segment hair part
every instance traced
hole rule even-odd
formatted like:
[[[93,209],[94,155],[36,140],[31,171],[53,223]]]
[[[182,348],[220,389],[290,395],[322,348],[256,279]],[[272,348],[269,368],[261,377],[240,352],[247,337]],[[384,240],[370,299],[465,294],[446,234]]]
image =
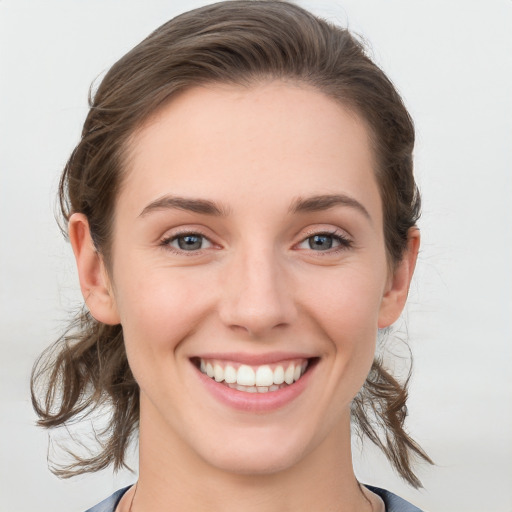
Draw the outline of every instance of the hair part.
[[[356,112],[368,126],[376,159],[376,176],[382,198],[386,249],[391,266],[400,261],[407,246],[409,228],[415,226],[420,214],[420,198],[413,176],[414,125],[401,99],[390,80],[366,55],[364,46],[345,29],[335,26],[286,1],[235,0],[211,5],[182,14],[164,24],[114,64],[104,77],[96,92],[89,97],[90,109],[84,124],[81,139],[69,158],[60,179],[59,196],[63,232],[72,213],[79,212],[87,216],[93,241],[109,268],[116,199],[122,186],[130,139],[148,118],[178,92],[195,86],[220,83],[248,86],[270,80],[281,80],[310,86]],[[34,367],[32,377],[32,399],[41,427],[55,427],[93,412],[101,405],[110,404],[113,411],[108,427],[99,438],[99,454],[86,458],[76,457],[76,463],[54,471],[65,477],[114,465],[116,469],[124,465],[126,450],[138,427],[139,407],[139,390],[128,365],[121,326],[101,325],[84,309],[63,336],[39,358]],[[412,468],[412,458],[432,461],[404,430],[408,379],[400,384],[376,359],[363,389],[353,402],[352,415],[356,426],[383,451],[400,475],[415,488],[421,485]]]

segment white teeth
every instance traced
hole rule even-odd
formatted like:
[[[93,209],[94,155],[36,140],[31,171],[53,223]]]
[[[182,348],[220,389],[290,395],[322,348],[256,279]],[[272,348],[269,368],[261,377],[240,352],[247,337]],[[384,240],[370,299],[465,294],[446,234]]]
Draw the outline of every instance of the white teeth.
[[[256,386],[270,386],[274,383],[274,379],[273,372],[269,365],[259,366],[256,372],[256,376],[255,380]]]
[[[284,386],[274,385],[268,387],[264,386],[259,386],[255,387],[255,386],[248,387],[236,384],[228,384],[228,387],[233,389],[237,389],[237,390],[246,392],[248,391],[253,393],[255,388],[256,389],[258,393],[263,393],[276,391],[282,388]]]
[[[275,368],[273,375],[273,383],[277,385],[281,384],[283,383],[285,378],[284,371],[283,367],[280,365]]]
[[[256,382],[256,378],[254,370],[249,366],[245,365],[241,365],[238,370],[237,375],[237,384],[245,386],[254,386]]]
[[[224,371],[224,379],[226,383],[236,383],[237,381],[237,373],[233,366],[229,365],[227,365]]]
[[[289,385],[293,383],[294,381],[295,366],[292,363],[286,370],[284,374],[284,381]]]
[[[299,380],[306,370],[308,363],[306,360],[300,363],[296,362],[290,362],[286,368],[282,365],[276,365],[273,371],[270,365],[263,365],[256,367],[252,367],[248,365],[240,365],[237,370],[233,364],[224,364],[218,361],[208,361],[200,359],[199,365],[200,371],[219,383],[223,382],[231,388],[246,392],[255,393],[264,393],[276,391]]]
[[[215,364],[214,367],[214,377],[217,382],[220,382],[224,380],[224,370],[219,364]]]

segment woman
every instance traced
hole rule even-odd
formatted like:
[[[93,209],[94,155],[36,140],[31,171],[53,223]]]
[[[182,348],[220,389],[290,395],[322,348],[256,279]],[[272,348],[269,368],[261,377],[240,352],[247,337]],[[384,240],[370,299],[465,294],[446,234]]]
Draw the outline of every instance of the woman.
[[[401,476],[414,486],[421,485],[412,468],[411,458],[430,459],[403,430],[407,392],[374,357],[377,332],[393,324],[404,307],[419,247],[418,220],[420,203],[412,172],[413,124],[392,84],[347,31],[328,24],[300,8],[284,2],[231,1],[185,13],[162,26],[111,67],[94,96],[81,138],[61,178],[60,197],[87,309],[35,368],[33,378],[34,405],[44,427],[56,427],[108,403],[113,413],[98,452],[56,472],[64,476],[123,465],[128,444],[137,437],[140,457],[138,482],[91,509],[124,512],[179,510],[419,510],[387,491],[359,484],[353,472],[350,447],[351,423],[382,449]],[[42,401],[34,392],[44,382]]]

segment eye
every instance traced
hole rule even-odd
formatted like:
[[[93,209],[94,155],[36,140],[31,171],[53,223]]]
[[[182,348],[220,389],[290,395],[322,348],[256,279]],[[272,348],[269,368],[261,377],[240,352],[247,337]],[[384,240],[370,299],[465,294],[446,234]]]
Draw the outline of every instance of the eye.
[[[190,252],[197,251],[211,247],[212,243],[208,239],[202,235],[197,233],[183,233],[185,234],[180,234],[167,239],[162,242],[163,245],[169,246],[180,251],[185,251]]]
[[[301,249],[309,249],[315,251],[327,251],[332,249],[347,248],[351,246],[351,241],[339,234],[329,233],[317,233],[303,240],[297,247]]]

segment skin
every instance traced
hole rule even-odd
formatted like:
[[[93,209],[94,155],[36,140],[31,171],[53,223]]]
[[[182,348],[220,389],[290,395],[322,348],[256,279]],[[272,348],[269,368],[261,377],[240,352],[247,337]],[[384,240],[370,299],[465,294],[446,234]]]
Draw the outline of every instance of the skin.
[[[383,233],[382,205],[374,170],[374,159],[365,125],[354,113],[314,89],[272,81],[247,88],[219,85],[190,89],[174,98],[133,135],[124,184],[117,200],[112,249],[112,267],[108,269],[92,244],[86,219],[81,213],[71,216],[69,230],[84,296],[94,318],[109,324],[122,323],[129,363],[141,390],[139,481],[133,504],[133,511],[237,510],[279,511],[288,510],[362,511],[383,509],[381,500],[371,493],[361,490],[353,473],[350,444],[350,403],[364,382],[373,359],[378,329],[391,325],[403,310],[418,251],[419,232],[412,228],[403,260],[393,267],[387,259]],[[202,354],[229,353],[256,356],[279,352],[299,352],[317,361],[301,394],[285,406],[268,412],[240,411],[218,401],[206,389],[190,359]],[[165,195],[213,201],[224,216],[153,204]],[[343,196],[346,201],[313,211],[293,211],[299,199],[332,194]],[[200,250],[180,251],[177,236],[192,232],[203,236]],[[332,247],[310,245],[314,234],[325,234]],[[129,510],[133,489],[123,499],[118,510]]]

